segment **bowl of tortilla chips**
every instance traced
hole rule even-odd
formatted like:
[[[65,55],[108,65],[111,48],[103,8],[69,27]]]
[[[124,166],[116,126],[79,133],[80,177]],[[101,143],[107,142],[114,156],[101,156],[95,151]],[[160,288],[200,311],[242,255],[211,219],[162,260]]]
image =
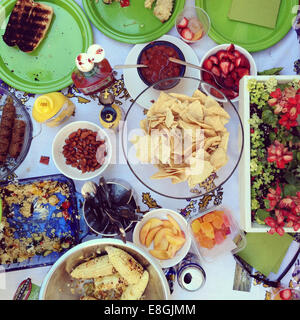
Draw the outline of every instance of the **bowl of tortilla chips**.
[[[243,149],[244,141],[243,126],[238,112],[233,104],[223,94],[225,102],[218,102],[213,97],[205,93],[204,87],[210,86],[221,94],[223,93],[215,87],[199,79],[190,77],[174,77],[174,80],[179,79],[181,84],[173,89],[161,91],[153,89],[157,83],[150,86],[140,93],[130,106],[124,120],[124,125],[122,129],[122,147],[127,164],[136,178],[150,190],[163,196],[176,199],[186,199],[197,198],[215,190],[225,183],[234,173],[239,163]],[[152,98],[145,101],[145,95]]]

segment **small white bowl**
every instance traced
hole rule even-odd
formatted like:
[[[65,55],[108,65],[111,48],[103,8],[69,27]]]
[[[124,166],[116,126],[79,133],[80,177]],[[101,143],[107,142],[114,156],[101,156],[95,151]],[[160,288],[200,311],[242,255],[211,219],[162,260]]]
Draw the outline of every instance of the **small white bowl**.
[[[250,64],[250,75],[257,75],[257,69],[256,64],[251,54],[245,49],[239,46],[234,44],[236,50],[243,54],[248,60]],[[225,50],[231,45],[229,44],[221,44],[209,50],[202,58],[200,62],[200,67],[202,67],[205,60],[212,55],[216,54],[219,50]],[[222,102],[226,101],[224,99],[220,99],[214,96],[213,97],[214,99],[218,101]],[[235,102],[239,101],[239,96],[237,96],[237,97],[231,100],[231,102]],[[207,94],[211,95],[207,89],[206,91],[204,86],[203,88]],[[202,70],[200,73],[200,77],[202,80]]]
[[[135,228],[133,232],[133,240],[134,244],[135,244],[143,249],[152,256],[149,251],[149,250],[153,249],[153,242],[148,248],[142,244],[141,244],[139,235],[141,229],[146,222],[152,218],[156,218],[164,220],[167,220],[167,215],[171,216],[176,220],[184,234],[186,239],[185,243],[172,259],[163,260],[153,257],[156,261],[158,261],[162,268],[168,268],[174,266],[180,262],[186,256],[190,249],[191,243],[191,238],[187,222],[185,218],[180,214],[170,209],[165,209],[161,208],[161,209],[152,210],[145,214],[142,220],[136,224]]]
[[[89,180],[94,178],[101,174],[108,166],[111,160],[112,156],[112,147],[110,139],[106,132],[102,128],[95,124],[91,122],[85,121],[77,121],[69,124],[63,127],[56,135],[53,141],[52,148],[52,155],[54,163],[57,168],[61,173],[70,178],[76,180]],[[70,134],[78,130],[79,129],[87,129],[99,132],[99,135],[105,140],[106,148],[107,155],[106,155],[104,164],[98,169],[93,172],[89,172],[83,173],[78,169],[66,164],[66,160],[63,154],[63,146],[65,145],[65,141]]]

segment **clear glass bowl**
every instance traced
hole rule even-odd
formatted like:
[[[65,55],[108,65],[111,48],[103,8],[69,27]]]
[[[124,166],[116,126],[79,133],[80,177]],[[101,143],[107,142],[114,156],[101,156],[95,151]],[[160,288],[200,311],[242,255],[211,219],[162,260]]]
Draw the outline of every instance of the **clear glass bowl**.
[[[134,136],[140,136],[144,134],[140,126],[140,121],[146,118],[146,112],[157,99],[162,91],[155,90],[154,88],[159,82],[143,90],[132,103],[124,119],[124,125],[122,129],[122,146],[125,158],[128,165],[135,177],[145,186],[152,191],[165,197],[177,199],[188,199],[200,197],[218,188],[226,182],[232,176],[239,164],[243,149],[244,143],[244,135],[243,126],[238,112],[233,104],[226,97],[222,92],[215,87],[199,79],[190,77],[176,77],[168,79],[180,80],[177,86],[169,90],[163,91],[166,93],[174,93],[192,96],[194,92],[198,89],[204,93],[208,92],[212,89],[217,90],[220,94],[224,96],[224,102],[220,103],[230,116],[230,120],[225,126],[229,133],[229,139],[227,153],[229,159],[226,165],[220,168],[217,172],[213,173],[202,183],[194,188],[190,189],[187,180],[173,185],[171,178],[155,179],[151,179],[151,176],[159,170],[154,164],[141,162],[136,156],[136,150],[134,144],[131,142]]]
[[[9,96],[13,99],[16,110],[16,118],[25,122],[26,126],[24,140],[23,144],[22,149],[18,157],[15,159],[8,156],[6,161],[4,165],[0,165],[0,180],[2,180],[13,173],[21,164],[27,155],[32,141],[32,134],[33,130],[32,123],[30,115],[23,104],[17,99],[15,95],[14,95],[4,88],[0,87],[0,122],[1,120],[3,107],[5,104],[7,97]]]

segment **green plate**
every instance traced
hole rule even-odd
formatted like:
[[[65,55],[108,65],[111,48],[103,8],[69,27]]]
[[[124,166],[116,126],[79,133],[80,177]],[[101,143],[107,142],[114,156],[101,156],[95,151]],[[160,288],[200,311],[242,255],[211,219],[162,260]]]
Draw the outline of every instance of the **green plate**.
[[[115,40],[122,42],[135,44],[148,42],[156,39],[167,33],[171,28],[175,26],[175,20],[177,15],[184,7],[185,0],[176,0],[173,10],[172,16],[164,23],[160,22],[153,14],[153,10],[147,9],[144,6],[144,0],[130,0],[130,6],[122,8],[118,2],[115,2],[109,5],[104,4],[102,0],[83,0],[82,2],[86,13],[97,29],[107,36]]]
[[[230,20],[227,16],[231,4],[231,0],[195,0],[196,6],[203,8],[208,14],[211,20],[211,28],[209,32],[209,37],[219,44],[228,43],[233,43],[241,46],[250,52],[254,52],[266,49],[274,45],[282,39],[292,27],[292,20],[296,14],[293,9],[293,7],[299,4],[297,0],[282,0],[276,26],[274,29],[271,29],[250,24]]]
[[[75,67],[75,61],[77,54],[86,51],[89,46],[93,43],[93,35],[91,26],[84,12],[76,2],[72,0],[40,0],[54,9],[54,15],[46,36],[36,50],[31,53],[25,53],[21,51],[16,47],[10,47],[5,44],[2,37],[5,31],[5,27],[0,29],[0,78],[9,85],[22,91],[39,94],[61,90],[72,83],[71,75]],[[4,21],[8,22],[9,16],[15,4],[16,0],[5,0],[1,2],[0,11],[0,27]],[[1,16],[3,17],[1,22]]]

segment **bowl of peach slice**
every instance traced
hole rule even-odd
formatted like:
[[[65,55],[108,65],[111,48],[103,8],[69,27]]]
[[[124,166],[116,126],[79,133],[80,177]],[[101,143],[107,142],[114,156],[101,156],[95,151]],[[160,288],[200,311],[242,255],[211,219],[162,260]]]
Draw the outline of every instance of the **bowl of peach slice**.
[[[149,211],[136,226],[133,233],[133,242],[137,245],[145,250],[159,262],[162,268],[168,268],[173,266],[180,262],[186,255],[190,249],[191,239],[188,229],[188,224],[185,218],[180,214],[172,210],[163,208]]]
[[[234,254],[245,248],[246,244],[246,239],[244,233],[240,228],[229,209],[222,207],[216,207],[204,212],[200,213],[192,218],[189,222],[190,232],[192,235],[193,242],[200,256],[208,262],[212,262],[219,256],[228,253]]]

